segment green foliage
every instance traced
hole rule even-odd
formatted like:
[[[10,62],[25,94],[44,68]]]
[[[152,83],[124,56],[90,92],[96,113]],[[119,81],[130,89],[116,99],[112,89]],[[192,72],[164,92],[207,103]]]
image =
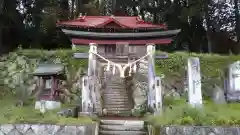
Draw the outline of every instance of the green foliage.
[[[57,116],[57,112],[60,110],[56,110],[48,111],[44,114],[41,114],[39,110],[35,110],[32,102],[28,104],[30,105],[21,107],[16,107],[14,103],[13,104],[14,99],[10,96],[6,96],[5,98],[0,100],[0,104],[1,108],[0,113],[0,124],[4,124],[27,123],[37,124],[38,123],[60,124],[60,125],[67,124],[78,124],[91,123],[93,122],[91,118],[89,117],[79,117],[78,119],[74,118],[68,118]]]
[[[29,89],[34,82],[33,76],[31,74],[35,69],[40,62],[45,61],[49,62],[50,63],[61,63],[66,67],[65,71],[67,78],[68,89],[69,91],[73,90],[75,95],[81,95],[78,93],[80,92],[75,89],[73,84],[76,83],[75,81],[80,78],[76,78],[81,75],[80,74],[79,72],[83,72],[83,71],[87,66],[87,60],[81,59],[75,59],[73,58],[73,54],[75,51],[71,50],[56,50],[52,51],[36,50],[32,49],[26,50],[21,50],[21,49],[14,52],[13,52],[3,58],[3,64],[1,64],[1,68],[5,70],[1,70],[1,78],[3,78],[5,86],[7,86],[11,90],[13,94],[20,96],[23,100],[28,98],[27,96],[31,94],[31,90]],[[86,52],[88,48],[79,48],[76,52]]]
[[[202,84],[203,94],[205,97],[210,95],[209,91],[211,91],[214,85],[215,84],[216,84],[221,87],[223,87],[223,83],[224,73],[229,64],[230,64],[240,59],[240,55],[234,55],[224,56],[213,54],[199,54],[183,52],[178,52],[174,53],[168,53],[169,57],[168,59],[164,59],[156,60],[156,73],[159,77],[162,73],[167,78],[173,78],[173,76],[180,78],[180,80],[184,80],[185,75],[186,77],[187,59],[190,57],[199,57],[200,61],[200,65]]]
[[[165,108],[164,109],[163,113],[155,116],[148,116],[147,119],[148,122],[157,127],[164,125],[195,125],[199,126],[204,125],[223,125],[227,126],[234,125],[240,125],[240,121],[239,112],[240,105],[236,103],[237,104],[227,104],[217,105],[212,103],[208,101],[207,103],[205,100],[204,106],[201,108],[194,108],[190,107],[187,103],[184,102],[180,103],[178,101],[174,101],[177,103],[171,104]]]

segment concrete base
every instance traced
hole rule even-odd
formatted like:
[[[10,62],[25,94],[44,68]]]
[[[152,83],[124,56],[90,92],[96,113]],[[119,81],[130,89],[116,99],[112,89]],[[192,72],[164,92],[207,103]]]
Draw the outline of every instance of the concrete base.
[[[35,109],[40,109],[41,107],[42,102],[44,103],[42,104],[45,104],[46,109],[49,110],[60,108],[61,108],[61,102],[57,101],[48,101],[42,100],[44,101],[37,101],[35,103]]]

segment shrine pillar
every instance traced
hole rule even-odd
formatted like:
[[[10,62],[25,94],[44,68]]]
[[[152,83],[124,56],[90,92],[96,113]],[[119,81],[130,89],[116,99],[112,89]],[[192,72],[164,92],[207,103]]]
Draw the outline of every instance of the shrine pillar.
[[[97,65],[97,61],[96,57],[97,51],[97,44],[93,43],[91,43],[89,44],[90,48],[89,52],[88,69],[88,87],[89,87],[88,89],[90,93],[90,98],[91,96],[90,100],[92,105],[92,112],[97,112],[96,107],[100,105],[98,104],[99,98],[99,88],[100,88],[97,80],[98,78],[97,69],[98,71]]]
[[[97,54],[97,45],[98,44],[92,43],[89,44],[90,48],[89,52],[88,67],[88,76],[95,76],[96,74],[96,57],[93,53]]]

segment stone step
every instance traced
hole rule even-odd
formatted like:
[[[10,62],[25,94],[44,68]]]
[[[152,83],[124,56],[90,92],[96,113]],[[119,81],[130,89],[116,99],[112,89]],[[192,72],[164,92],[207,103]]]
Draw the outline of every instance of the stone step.
[[[113,108],[104,108],[108,111],[106,112],[116,112],[120,111],[118,112],[123,111],[131,111],[131,110],[130,106],[129,108],[125,108],[117,107],[119,108],[115,107]]]
[[[103,101],[107,103],[107,102],[118,103],[119,104],[129,102],[129,99],[123,98],[125,97],[119,98],[121,97],[115,98],[117,97],[113,98],[105,98],[104,96]]]
[[[106,120],[102,119],[101,121],[100,119],[100,123],[103,125],[117,125],[132,126],[140,126],[144,127],[144,121],[140,120],[112,120],[114,119],[110,120],[111,119]]]
[[[115,91],[126,92],[128,91],[124,88],[114,88],[110,87],[104,90],[107,91]]]
[[[122,117],[122,114],[126,114],[130,115],[132,113],[131,110],[126,110],[128,111],[108,111],[107,114],[108,116],[112,116],[121,115]]]
[[[129,92],[124,89],[105,89],[107,90],[103,91],[103,93],[107,93],[111,92],[110,93],[112,92],[115,93],[113,92],[117,93],[115,92],[122,93],[127,93]]]
[[[126,93],[122,92],[123,93],[119,92],[104,92],[103,95],[103,97],[107,97],[112,96],[112,98],[119,97],[128,97],[128,93],[124,92]]]
[[[130,102],[131,101],[127,98],[123,97],[117,97],[113,98],[103,98],[104,103],[111,103],[118,104],[122,104]]]
[[[143,131],[100,131],[100,135],[147,135],[147,133]]]
[[[118,102],[120,101],[116,101],[110,100],[112,101],[108,100],[104,100],[103,103],[104,101],[104,105],[126,105],[131,103],[128,101],[124,101]]]
[[[120,89],[124,90],[126,89],[122,86],[107,86],[107,89]]]
[[[118,94],[126,96],[125,95],[129,93],[126,91],[114,91],[108,90],[110,91],[104,91],[103,94]]]
[[[113,89],[109,90],[103,91],[103,93],[125,93],[123,94],[128,93],[130,93],[125,90],[111,90]]]
[[[123,84],[118,84],[120,85],[107,85],[108,88],[119,88],[124,89],[124,88]]]
[[[130,104],[104,104],[104,108],[130,108],[131,107]]]
[[[138,126],[132,125],[134,126],[130,126],[126,125],[128,126],[123,125],[125,126],[121,125],[100,125],[100,130],[111,131],[115,131],[113,130],[118,131],[144,131],[144,126]]]
[[[103,99],[105,105],[106,104],[112,105],[113,104],[118,105],[122,104],[126,105],[129,104],[130,100],[129,101],[126,97],[125,99],[123,97],[122,99],[124,99],[124,100],[121,100],[121,98],[116,99]]]
[[[109,100],[114,99],[128,99],[127,96],[128,98],[128,94],[122,94],[110,93],[106,93],[108,94],[104,94],[103,97],[105,99],[111,99]]]

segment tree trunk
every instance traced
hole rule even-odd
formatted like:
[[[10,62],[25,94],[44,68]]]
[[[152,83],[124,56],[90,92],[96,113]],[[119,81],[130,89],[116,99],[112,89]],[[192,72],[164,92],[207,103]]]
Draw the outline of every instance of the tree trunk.
[[[69,19],[70,12],[69,9],[69,5],[68,0],[62,0],[60,1],[60,5],[61,13],[60,11],[61,16],[60,14],[60,19],[66,20]]]
[[[211,38],[208,36],[210,36],[209,33],[211,30],[211,26],[210,28],[211,24],[210,22],[209,11],[208,13],[209,9],[208,6],[210,3],[206,1],[204,6],[204,10],[206,22],[207,29],[206,30],[206,34],[208,45],[208,52],[211,53],[212,51],[212,47]]]
[[[240,18],[239,13],[238,0],[234,0],[235,13],[236,25],[235,31],[237,36],[237,44],[239,42],[240,38]]]
[[[70,15],[72,20],[73,18],[74,20],[74,8],[75,10],[74,6],[75,4],[75,0],[71,0],[71,15]]]
[[[2,40],[2,38],[3,32],[2,34],[3,30],[3,21],[2,23],[0,19],[0,55],[4,52],[4,48]],[[0,15],[1,17],[4,13],[3,14],[4,4],[4,0],[0,0]]]
[[[82,0],[75,0],[76,6],[76,17],[79,17],[80,13],[85,13],[84,12],[85,10],[84,9],[84,4]],[[85,14],[83,14],[83,15],[84,15]]]

